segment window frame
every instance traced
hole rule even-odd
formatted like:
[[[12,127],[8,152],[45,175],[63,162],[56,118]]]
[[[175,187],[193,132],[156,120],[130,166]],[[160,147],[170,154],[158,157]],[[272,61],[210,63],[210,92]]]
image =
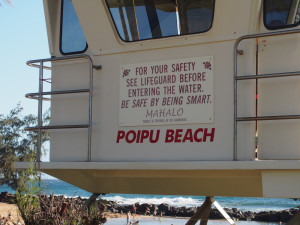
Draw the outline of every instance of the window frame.
[[[86,45],[84,49],[80,51],[66,52],[63,51],[62,47],[62,43],[63,27],[63,16],[64,6],[63,8],[64,4],[64,0],[61,0],[61,8],[60,12],[61,10],[60,17],[60,32],[59,49],[61,54],[64,55],[80,54],[85,53],[88,48],[88,44],[86,40],[86,44]],[[86,39],[86,37],[84,38]]]
[[[264,0],[263,3],[263,22],[266,29],[271,30],[277,30],[289,28],[296,27],[300,25],[300,19],[297,23],[284,25],[282,26],[271,27],[267,25],[266,20],[267,11],[266,6],[267,5],[266,2],[268,0]],[[292,3],[291,2],[290,8],[292,7]]]
[[[107,0],[105,0],[105,2],[106,8],[108,13],[109,11],[110,18],[112,21],[114,25],[114,29],[118,35],[119,38],[122,42],[127,43],[132,43],[144,41],[155,40],[170,38],[178,37],[178,38],[197,34],[201,34],[206,33],[212,29],[214,21],[215,13],[215,6],[216,0],[213,0],[213,7],[212,18],[210,27],[206,30],[201,32],[196,32],[185,34],[174,35],[159,37],[153,38],[149,38],[137,40],[128,40],[128,41],[123,39],[120,34],[114,19],[110,10],[109,4],[108,4]]]

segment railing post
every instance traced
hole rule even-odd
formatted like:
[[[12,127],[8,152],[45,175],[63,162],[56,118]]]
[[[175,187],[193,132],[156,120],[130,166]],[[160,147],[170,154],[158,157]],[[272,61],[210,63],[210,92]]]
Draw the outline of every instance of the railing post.
[[[91,150],[92,132],[92,111],[93,93],[93,65],[92,61],[90,57],[87,57],[87,58],[89,62],[89,91],[89,112],[88,121],[89,125],[88,132],[88,162],[91,162]]]
[[[234,125],[233,130],[234,128],[233,141],[233,161],[237,161],[237,120],[236,122],[237,114],[237,76],[237,57],[238,49],[237,49],[239,42],[239,40],[237,40],[234,45],[234,49],[233,56],[234,54],[233,60],[234,64],[233,71],[233,76],[234,94],[234,99],[233,97],[234,105],[234,116],[233,121]]]
[[[251,75],[251,76],[238,76],[237,71],[237,56],[240,50],[238,50],[238,46],[241,41],[249,39],[266,37],[286,35],[295,34],[300,34],[300,29],[296,29],[294,30],[280,31],[274,32],[246,35],[242,36],[237,39],[234,44],[233,61],[233,74],[234,96],[234,119],[233,124],[234,122],[233,147],[233,160],[237,162],[237,121],[256,121],[261,120],[284,119],[298,119],[300,115],[275,116],[271,116],[259,117],[256,115],[253,117],[238,118],[237,115],[237,81],[240,80],[254,79],[267,78],[279,77],[288,76],[298,76],[300,71],[296,72],[282,73],[260,75],[256,74],[255,77]]]
[[[37,145],[37,155],[38,169],[40,169],[41,155],[42,136],[42,131],[41,129],[43,121],[42,120],[42,113],[43,107],[42,109],[43,99],[43,94],[42,96],[43,88],[43,61],[40,62],[39,73],[39,90],[38,107],[38,128]]]
[[[39,93],[31,93],[24,95],[28,98],[37,99],[38,101],[38,127],[28,127],[24,130],[30,131],[34,131],[38,132],[37,139],[37,159],[39,170],[40,168],[41,155],[42,139],[42,135],[43,131],[53,129],[88,128],[88,144],[87,161],[91,163],[91,157],[92,135],[92,123],[93,89],[93,69],[101,70],[102,66],[100,65],[93,65],[93,61],[91,57],[85,54],[77,55],[60,57],[43,59],[33,60],[27,61],[27,65],[32,67],[39,68]],[[89,99],[88,120],[88,124],[74,125],[61,125],[43,126],[42,115],[43,117],[42,105],[42,101],[46,99],[47,100],[51,100],[49,99],[43,98],[43,95],[69,94],[76,93],[83,93],[85,92],[89,92]],[[89,89],[79,89],[73,90],[57,91],[43,92],[43,69],[51,70],[51,67],[45,66],[44,67],[44,63],[47,62],[62,61],[72,59],[79,59],[82,58],[87,59],[89,63]]]

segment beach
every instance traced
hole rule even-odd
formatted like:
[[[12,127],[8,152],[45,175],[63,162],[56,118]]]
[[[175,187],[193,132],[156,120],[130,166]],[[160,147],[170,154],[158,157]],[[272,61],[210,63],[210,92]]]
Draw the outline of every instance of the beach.
[[[166,217],[162,217],[162,218],[158,217],[139,215],[138,215],[133,218],[132,216],[129,221],[130,222],[135,222],[139,221],[139,225],[185,225],[189,218]],[[110,214],[106,214],[108,221],[104,224],[109,225],[127,225],[127,220],[126,215],[116,214],[108,213]],[[281,223],[268,222],[246,221],[235,221],[237,225],[280,225]],[[229,225],[229,222],[224,219],[222,220],[208,220],[208,225]],[[197,224],[201,223],[198,220]]]
[[[205,196],[185,196],[163,195],[142,195],[109,193],[109,194],[99,196],[99,198],[110,201],[113,201],[121,205],[131,205],[138,202],[139,204],[148,203],[158,205],[163,203],[167,204],[171,206],[182,207],[198,207],[202,204],[205,199]],[[292,199],[266,198],[256,198],[234,197],[216,197],[215,198],[219,203],[222,207],[231,208],[237,208],[238,210],[245,211],[261,212],[262,211],[276,211],[288,209],[292,208],[296,208],[300,205],[300,201],[295,201]],[[88,198],[93,194],[67,183],[57,179],[43,179],[41,184],[43,188],[43,192],[46,194],[62,195],[66,197],[75,197]],[[4,192],[15,193],[15,191],[4,185],[0,187],[0,192]]]
[[[8,223],[9,225],[14,224],[11,222],[17,223],[19,221],[23,224],[24,224],[23,219],[22,219],[17,205],[16,204],[12,204],[0,202],[0,209],[1,221],[4,220],[9,217],[9,213],[11,216],[11,221],[10,219]],[[2,218],[4,217],[5,219]]]
[[[138,221],[140,225],[172,225],[170,224],[177,225],[184,225],[188,220],[188,218],[182,218],[162,217],[164,218],[149,216],[137,215],[133,220],[132,216],[129,221],[135,222]],[[3,216],[7,217],[8,213],[11,213],[13,222],[17,223],[19,219],[23,225],[24,223],[19,212],[17,205],[13,204],[4,203],[0,203],[0,211],[1,219]],[[108,220],[107,219],[106,225],[127,225],[127,220],[126,215],[117,213],[104,213]],[[236,225],[277,225],[280,223],[268,223],[252,221],[236,221]],[[225,225],[229,224],[226,220],[209,220],[207,225]],[[14,223],[8,222],[9,225]]]
[[[103,217],[107,218],[107,222],[104,224],[113,225],[127,225],[131,222],[140,222],[137,224],[154,225],[175,225],[186,224],[190,217],[196,212],[194,208],[170,206],[166,204],[155,205],[147,204],[142,204],[136,203],[136,213],[130,213],[132,209],[133,205],[120,205],[115,202],[99,200],[98,204],[103,213]],[[239,211],[236,209],[225,209],[231,218],[235,220],[237,225],[263,225],[267,224],[272,225],[277,225],[282,223],[280,222],[286,222],[298,211],[287,210],[279,211],[261,212],[248,214],[248,212]],[[7,218],[10,213],[10,220],[16,223],[20,218],[20,214],[17,205],[13,204],[15,198],[14,194],[4,192],[0,194],[1,200],[0,209],[1,215]],[[48,202],[44,199],[54,199],[50,201],[58,207],[67,202],[74,205],[84,205],[87,199],[83,199],[80,197],[66,198],[63,196],[49,196],[43,195],[44,202]],[[209,224],[214,225],[221,225],[229,224],[219,212],[213,207],[210,214]],[[149,209],[149,214],[145,216],[144,210]],[[268,218],[274,218],[274,215],[279,220],[269,220]],[[177,216],[187,212],[189,213],[189,215]],[[158,212],[157,216],[153,215],[154,210]],[[264,219],[258,215],[265,214]],[[162,211],[162,207],[167,210],[166,211]],[[264,223],[260,221],[266,221],[269,223]],[[191,211],[192,208],[195,211]],[[288,218],[286,216],[288,212]]]
[[[139,223],[139,225],[183,225],[189,220],[182,218],[165,218],[162,220],[151,218],[142,218]],[[236,224],[239,225],[279,225],[279,223],[269,223],[250,221],[237,221]],[[116,218],[118,219],[108,219],[107,223],[104,224],[108,225],[126,225],[126,219],[120,218]],[[207,225],[229,225],[228,221],[222,220],[209,220]],[[200,222],[196,223],[199,224],[199,223]]]
[[[135,217],[135,221],[140,221],[140,224],[165,225],[163,224],[174,225],[185,224],[188,219],[196,208],[200,206],[206,197],[200,196],[180,196],[158,195],[143,195],[121,194],[115,194],[110,194],[102,195],[97,198],[106,201],[107,210],[104,215],[108,218],[107,225],[125,225],[127,221],[126,216],[126,212],[131,210],[133,204],[136,204],[139,209],[140,213]],[[279,225],[281,220],[274,222],[267,218],[274,218],[274,215],[280,218],[286,214],[291,215],[291,209],[298,210],[300,202],[289,199],[246,198],[224,197],[218,197],[214,198],[237,220],[237,225]],[[85,191],[67,183],[59,180],[42,180],[43,189],[45,194],[52,194],[60,198],[77,198],[84,201],[90,197],[91,193]],[[208,224],[217,225],[230,224],[219,217],[215,221],[215,217],[210,219]],[[161,220],[152,216],[153,212],[157,207],[159,211],[164,211],[163,217]],[[1,192],[7,191],[10,193],[15,193],[13,190],[4,185],[0,189]],[[151,215],[143,216],[145,207],[148,205],[151,210]],[[9,204],[6,209],[11,209],[13,205]],[[243,214],[244,218],[234,216]],[[251,211],[250,218],[246,213]],[[256,221],[245,221],[256,219],[260,219]],[[119,213],[123,210],[123,215]],[[259,222],[261,221],[269,221],[267,222]],[[214,213],[217,210],[213,209]]]

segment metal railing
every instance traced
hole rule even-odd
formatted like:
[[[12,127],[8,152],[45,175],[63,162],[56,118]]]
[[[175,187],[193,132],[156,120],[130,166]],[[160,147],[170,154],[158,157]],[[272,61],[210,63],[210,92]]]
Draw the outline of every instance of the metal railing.
[[[34,99],[38,100],[38,122],[37,126],[33,127],[28,127],[24,130],[38,132],[37,141],[37,156],[38,168],[40,169],[41,156],[42,136],[42,132],[47,132],[53,129],[65,129],[84,128],[88,128],[88,142],[87,157],[87,161],[91,162],[91,152],[92,130],[92,113],[93,91],[93,68],[97,69],[101,69],[101,66],[93,66],[93,62],[90,56],[85,54],[78,55],[74,55],[61,57],[49,58],[43,59],[31,60],[26,63],[27,65],[32,67],[39,68],[39,92],[35,93],[31,93],[24,95],[28,98]],[[48,95],[72,94],[74,93],[89,93],[89,99],[88,120],[88,124],[79,124],[59,125],[43,126],[42,115],[43,107],[42,109],[43,100],[51,100],[51,98],[46,98],[43,96]],[[88,60],[89,64],[89,89],[83,89],[67,90],[57,91],[43,92],[43,86],[44,78],[43,80],[44,69],[51,70],[51,67],[45,66],[44,63],[47,62],[53,62],[71,60],[75,59],[84,59]]]
[[[238,76],[237,71],[237,57],[240,52],[238,48],[239,43],[244,40],[257,38],[268,37],[280,36],[285,35],[296,34],[300,33],[300,29],[294,29],[296,30],[291,30],[275,32],[257,34],[249,35],[242,36],[235,41],[234,48],[234,69],[233,67],[234,73],[234,134],[233,139],[234,145],[233,156],[233,160],[237,161],[237,122],[244,121],[252,121],[273,120],[277,120],[296,119],[300,119],[300,115],[294,115],[272,116],[264,116],[244,117],[237,117],[237,81],[254,79],[254,80],[271,78],[290,77],[296,76],[300,76],[300,71],[293,72],[281,73],[266,74],[256,75]]]

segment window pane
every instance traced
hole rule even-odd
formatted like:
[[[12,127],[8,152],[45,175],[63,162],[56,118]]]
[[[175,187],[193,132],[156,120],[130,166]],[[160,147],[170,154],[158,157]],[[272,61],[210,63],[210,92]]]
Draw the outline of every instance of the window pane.
[[[62,53],[66,54],[70,53],[81,52],[85,51],[85,50],[87,46],[86,40],[82,29],[80,24],[75,10],[72,3],[72,0],[63,0],[62,7],[62,22],[61,27],[62,25],[61,32],[61,49]]]
[[[299,23],[300,19],[300,2],[299,2],[297,11],[295,19],[295,23]]]
[[[194,33],[204,32],[210,29],[210,28],[212,24],[213,15],[214,1],[208,0],[196,0],[190,1],[182,0],[178,0],[179,16],[181,23],[181,33],[185,34]]]
[[[150,27],[148,19],[146,10],[144,6],[136,6],[136,16],[139,22],[138,21],[139,39],[141,40],[145,39],[149,39],[152,38],[151,28]]]
[[[176,12],[175,10],[167,13],[162,10],[157,9],[158,19],[159,17],[159,21],[161,28],[163,38],[164,37],[178,35],[177,26],[178,28],[177,23]],[[154,2],[159,2],[159,0],[158,0]],[[173,4],[172,7],[174,7]]]
[[[297,0],[265,0],[264,5],[264,18],[265,24],[268,29],[279,29],[288,27],[295,26],[299,23],[299,1]]]
[[[122,39],[126,41],[132,41],[173,36],[184,34],[199,33],[204,32],[209,30],[212,24],[214,5],[214,0],[107,0],[107,3],[119,34]]]

